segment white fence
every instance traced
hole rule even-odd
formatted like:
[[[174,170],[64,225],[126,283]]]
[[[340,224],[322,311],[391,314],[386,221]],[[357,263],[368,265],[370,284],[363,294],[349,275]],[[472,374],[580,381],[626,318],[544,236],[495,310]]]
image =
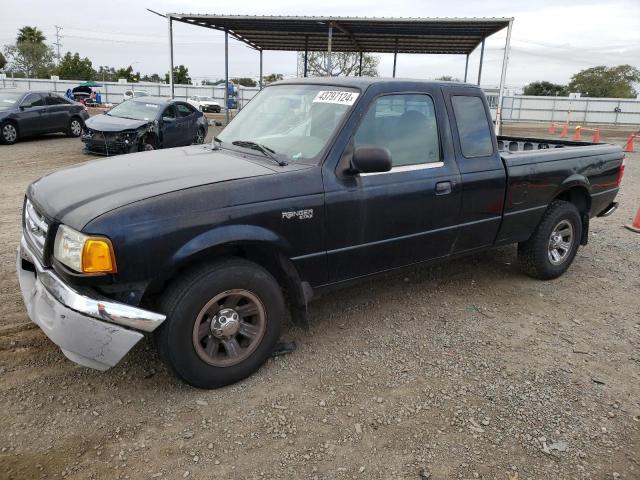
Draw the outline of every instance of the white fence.
[[[542,97],[538,96],[515,96],[513,97],[504,97],[502,117],[504,121],[541,122],[549,123],[551,122],[581,124],[632,125],[640,125],[640,99],[595,98]]]
[[[103,82],[98,80],[102,86],[95,89],[100,92],[104,103],[120,103],[126,90],[139,90],[155,96],[170,96],[170,88],[168,84],[150,83],[144,82],[132,83]],[[67,89],[77,87],[82,81],[66,80],[18,79],[7,78],[0,80],[0,88],[22,90],[31,90],[54,91],[64,94]],[[225,86],[207,86],[179,85],[175,84],[174,89],[174,97],[184,100],[193,95],[210,96],[217,100],[220,104],[224,106]],[[238,105],[242,108],[258,92],[259,88],[239,87],[237,99]]]
[[[503,101],[503,122],[554,122],[563,123],[567,121],[577,124],[640,125],[640,100],[630,99],[584,98],[571,99],[566,97],[514,96],[504,96]],[[98,82],[104,86],[98,88],[105,103],[120,103],[126,90],[142,90],[151,95],[170,96],[170,88],[169,84],[147,83],[130,83]],[[80,81],[66,80],[15,79],[7,78],[0,80],[0,88],[6,88],[22,90],[35,90],[56,91],[62,93],[78,85]],[[224,86],[217,86],[174,85],[174,94],[176,98],[185,99],[193,95],[211,96],[224,106]],[[240,108],[244,107],[251,98],[258,92],[259,88],[239,87],[237,101]],[[498,97],[496,89],[484,89],[494,118]]]

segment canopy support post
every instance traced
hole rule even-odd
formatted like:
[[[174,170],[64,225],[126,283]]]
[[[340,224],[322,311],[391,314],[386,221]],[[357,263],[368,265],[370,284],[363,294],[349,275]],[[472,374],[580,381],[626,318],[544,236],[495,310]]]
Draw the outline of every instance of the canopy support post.
[[[483,60],[485,43],[485,39],[483,38],[481,45],[480,57],[478,75],[477,85],[480,86],[481,80],[482,70],[483,64]]]
[[[259,85],[260,91],[263,87],[263,52],[262,48],[259,52],[260,56],[259,76]]]
[[[328,35],[328,48],[327,69],[327,76],[332,76],[332,42],[333,26],[331,25],[329,26]]]
[[[173,100],[174,96],[174,80],[173,76],[174,64],[173,45],[172,17],[168,14],[168,25],[169,47],[169,57],[170,65],[169,76],[170,92],[170,96]]]
[[[511,36],[513,22],[513,18],[511,18],[508,25],[503,58],[499,89],[498,102],[496,110],[496,119],[495,126],[497,135],[502,133],[502,120],[501,116],[502,112],[502,102],[504,97],[503,94],[506,78],[509,55]]]
[[[360,51],[359,56],[359,76],[362,77],[362,71],[363,57],[363,53],[364,52]]]
[[[309,35],[305,36],[305,46],[304,59],[304,63],[303,76],[306,78],[308,75],[308,36]]]
[[[397,77],[396,76],[397,55],[398,51],[398,39],[396,36],[395,43],[394,52],[393,71],[393,78]]]
[[[466,57],[465,65],[464,80],[465,84],[467,81],[468,68],[469,60],[469,54],[467,54]]]
[[[228,125],[229,121],[229,79],[228,56],[228,30],[225,29],[225,98],[225,118],[226,122],[225,125]]]

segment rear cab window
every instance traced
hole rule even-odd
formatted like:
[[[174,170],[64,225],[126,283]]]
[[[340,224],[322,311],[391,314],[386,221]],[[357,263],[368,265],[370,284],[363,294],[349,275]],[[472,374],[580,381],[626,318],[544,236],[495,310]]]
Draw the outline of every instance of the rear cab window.
[[[494,154],[494,150],[492,136],[483,101],[479,96],[452,95],[451,100],[452,104],[461,147],[462,155],[466,158],[486,157]]]

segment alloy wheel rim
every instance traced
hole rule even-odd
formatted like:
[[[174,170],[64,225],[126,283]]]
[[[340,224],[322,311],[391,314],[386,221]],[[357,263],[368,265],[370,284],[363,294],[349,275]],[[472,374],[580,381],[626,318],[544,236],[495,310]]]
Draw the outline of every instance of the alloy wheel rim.
[[[71,124],[71,130],[73,134],[77,136],[80,135],[81,131],[81,127],[82,128],[80,124],[77,120],[73,120]]]
[[[150,151],[154,150],[154,146],[153,145],[149,143],[145,143],[144,147],[144,151]]]
[[[202,131],[200,130],[199,129],[197,135],[196,139],[196,143],[201,144],[204,142],[204,136]]]
[[[221,293],[212,298],[201,310],[195,321],[192,335],[193,345],[197,354],[205,363],[217,367],[228,367],[239,364],[253,354],[261,342],[266,330],[266,311],[260,299],[252,292],[242,289],[232,289]]]
[[[567,220],[561,220],[554,228],[549,238],[548,247],[548,258],[552,265],[559,265],[565,262],[571,252],[574,235],[574,230],[572,224]]]
[[[8,124],[4,126],[3,131],[3,135],[4,139],[8,142],[12,142],[16,139],[17,135],[17,132],[14,126],[10,124]]]

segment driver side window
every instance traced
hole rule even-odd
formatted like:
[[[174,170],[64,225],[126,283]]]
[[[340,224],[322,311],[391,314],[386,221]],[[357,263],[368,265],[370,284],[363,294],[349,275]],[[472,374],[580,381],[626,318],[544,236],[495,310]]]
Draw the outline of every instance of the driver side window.
[[[361,145],[372,145],[388,148],[391,153],[393,167],[437,162],[441,160],[440,149],[434,103],[431,97],[425,94],[393,94],[379,97],[370,107],[366,115],[363,119],[354,138],[356,146]]]
[[[174,119],[176,118],[176,114],[175,109],[173,105],[169,105],[171,106],[166,107],[164,111],[163,110],[162,118],[170,118]]]
[[[38,94],[30,94],[25,97],[25,98],[22,103],[21,106],[26,107],[44,106],[44,99],[42,95]]]

